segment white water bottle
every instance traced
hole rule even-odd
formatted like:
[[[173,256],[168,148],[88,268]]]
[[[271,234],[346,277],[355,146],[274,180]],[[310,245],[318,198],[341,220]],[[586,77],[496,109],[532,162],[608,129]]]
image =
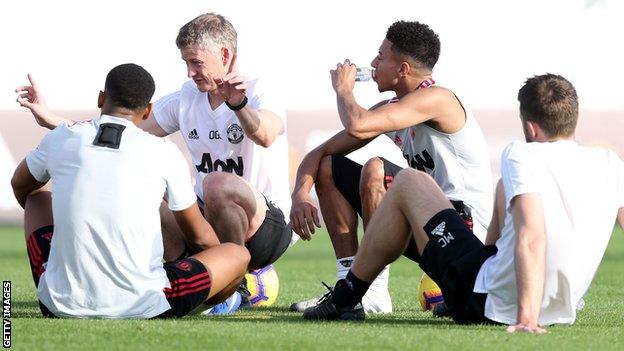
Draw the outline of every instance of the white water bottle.
[[[364,82],[368,81],[372,79],[372,69],[367,67],[357,67],[356,72],[356,76],[355,81],[358,82]]]

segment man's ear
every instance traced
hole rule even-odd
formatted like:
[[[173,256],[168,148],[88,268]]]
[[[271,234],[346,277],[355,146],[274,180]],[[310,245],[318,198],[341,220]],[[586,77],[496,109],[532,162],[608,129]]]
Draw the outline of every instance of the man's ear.
[[[149,117],[152,111],[152,103],[149,103],[145,109],[143,116],[142,115],[141,120],[147,120]]]
[[[100,91],[98,97],[98,99],[97,104],[98,108],[102,108],[104,105],[104,104],[106,97],[106,93],[102,91]]]
[[[527,138],[532,141],[536,140],[541,133],[542,132],[540,127],[535,122],[531,121],[526,121],[525,123],[526,127],[525,127],[527,134]]]
[[[399,75],[402,79],[403,78],[407,77],[410,73],[412,69],[411,65],[408,62],[404,61],[403,61],[400,66],[399,69]]]
[[[222,47],[220,51],[223,65],[224,67],[227,65],[231,58],[232,52],[226,47]]]

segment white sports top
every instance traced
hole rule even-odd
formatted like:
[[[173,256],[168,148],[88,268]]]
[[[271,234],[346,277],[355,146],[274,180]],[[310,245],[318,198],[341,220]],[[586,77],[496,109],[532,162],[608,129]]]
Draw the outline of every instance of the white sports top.
[[[245,136],[236,114],[223,103],[214,110],[211,109],[207,93],[199,91],[193,81],[188,81],[182,87],[180,91],[161,98],[154,105],[153,114],[157,122],[164,131],[170,134],[179,130],[184,138],[191,155],[194,166],[195,184],[195,192],[203,200],[202,181],[207,174],[216,171],[232,172],[244,178],[256,189],[278,205],[287,216],[290,211],[291,201],[289,192],[288,169],[288,147],[286,134],[279,135],[268,149],[258,145]],[[266,92],[260,79],[247,80],[248,88],[247,93],[248,105],[257,110],[270,110],[281,118],[286,129],[286,114],[281,105]]]
[[[189,177],[186,161],[175,145],[143,131],[126,119],[104,115],[91,121],[79,122],[69,127],[63,124],[47,134],[38,147],[25,158],[31,174],[40,182],[51,180],[54,229],[49,258],[38,287],[39,300],[55,315],[85,318],[93,317],[108,318],[151,318],[171,308],[162,289],[170,286],[162,263],[163,249],[159,210],[165,191],[169,198],[169,209],[177,211],[190,207],[196,200]],[[118,149],[92,145],[102,123],[119,124],[125,126]]]
[[[401,150],[410,167],[426,172],[431,175],[449,199],[462,201],[472,210],[473,222],[473,230],[476,236],[483,242],[490,222],[493,204],[493,188],[489,155],[483,134],[471,111],[464,106],[466,121],[461,130],[452,134],[442,133],[424,123],[418,124],[401,130],[385,133]]]
[[[474,291],[488,294],[485,307],[485,317],[506,324],[515,324],[517,317],[517,296],[516,273],[514,263],[516,235],[510,210],[510,202],[515,196],[528,193],[538,193],[542,197],[545,222],[546,250],[544,292],[538,321],[541,326],[559,323],[570,324],[575,321],[577,305],[588,289],[606,249],[619,208],[624,206],[624,164],[615,153],[601,148],[581,146],[571,140],[547,143],[535,143],[514,142],[505,149],[502,156],[501,170],[505,190],[506,216],[500,238],[496,243],[499,252],[485,261],[480,270],[475,285]]]

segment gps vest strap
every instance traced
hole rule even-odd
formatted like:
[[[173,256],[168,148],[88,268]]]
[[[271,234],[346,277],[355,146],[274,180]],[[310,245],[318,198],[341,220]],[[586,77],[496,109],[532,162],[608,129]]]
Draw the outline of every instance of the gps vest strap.
[[[119,149],[120,144],[123,131],[126,127],[124,125],[112,123],[102,123],[99,128],[96,136],[93,142],[93,145],[98,146],[105,147],[113,149]]]

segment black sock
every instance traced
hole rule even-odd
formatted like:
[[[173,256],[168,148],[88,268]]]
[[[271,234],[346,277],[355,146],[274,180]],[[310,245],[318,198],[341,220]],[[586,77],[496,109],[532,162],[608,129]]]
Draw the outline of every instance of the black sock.
[[[362,280],[349,271],[345,279],[338,281],[334,289],[333,301],[336,306],[340,308],[348,307],[352,308],[360,301],[370,286],[372,284]]]

